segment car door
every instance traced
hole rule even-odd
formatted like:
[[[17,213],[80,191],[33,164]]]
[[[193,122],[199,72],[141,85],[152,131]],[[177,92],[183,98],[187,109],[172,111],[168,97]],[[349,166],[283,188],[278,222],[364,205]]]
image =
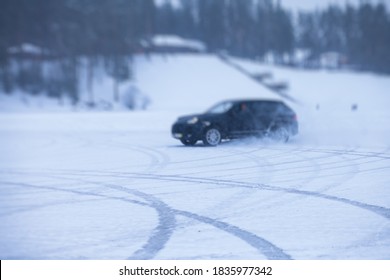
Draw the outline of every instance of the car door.
[[[257,102],[253,103],[253,109],[252,109],[254,113],[256,121],[254,126],[257,133],[258,134],[263,134],[267,132],[269,128],[272,124],[274,116],[273,113],[274,107],[273,109],[272,102],[268,102],[264,101],[265,102]]]
[[[245,136],[253,134],[255,127],[255,118],[251,109],[248,102],[240,102],[235,104],[229,112],[229,129],[231,136],[236,137]]]

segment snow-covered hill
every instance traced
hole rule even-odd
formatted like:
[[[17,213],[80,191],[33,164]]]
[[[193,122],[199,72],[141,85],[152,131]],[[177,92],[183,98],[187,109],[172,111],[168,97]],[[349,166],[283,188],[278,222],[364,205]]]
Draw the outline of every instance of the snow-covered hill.
[[[215,103],[225,99],[256,97],[261,98],[278,99],[279,97],[225,64],[221,59],[213,55],[181,55],[179,56],[170,55],[166,56],[152,56],[148,59],[144,57],[139,57],[136,61],[136,84],[151,97],[152,103],[151,110],[179,110],[185,112],[194,111],[196,112],[203,111],[210,107]]]

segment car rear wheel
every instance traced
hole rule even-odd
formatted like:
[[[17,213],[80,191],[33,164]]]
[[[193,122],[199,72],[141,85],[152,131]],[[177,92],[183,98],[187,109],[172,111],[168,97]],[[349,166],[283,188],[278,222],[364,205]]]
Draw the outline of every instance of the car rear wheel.
[[[272,133],[271,131],[271,138],[276,141],[281,142],[288,142],[290,137],[290,135],[289,131],[285,128],[280,128],[276,130],[275,129]]]
[[[205,132],[203,138],[203,143],[207,146],[216,146],[221,142],[222,138],[221,131],[220,133],[219,129],[214,127],[215,128],[208,128]]]

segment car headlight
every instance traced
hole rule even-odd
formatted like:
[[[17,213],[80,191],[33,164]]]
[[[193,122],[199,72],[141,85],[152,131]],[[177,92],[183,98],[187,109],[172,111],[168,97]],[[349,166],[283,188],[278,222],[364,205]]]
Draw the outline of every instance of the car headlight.
[[[195,124],[200,120],[196,117],[194,117],[192,118],[186,122],[189,124]]]

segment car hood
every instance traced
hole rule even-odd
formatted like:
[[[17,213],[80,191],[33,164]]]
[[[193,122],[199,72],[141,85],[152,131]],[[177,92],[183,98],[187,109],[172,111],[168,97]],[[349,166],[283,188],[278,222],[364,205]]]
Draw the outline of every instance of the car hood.
[[[177,121],[180,122],[186,122],[190,120],[195,117],[199,117],[198,118],[202,115],[200,114],[192,114],[194,115],[190,115],[180,116]]]
[[[182,116],[178,118],[177,122],[186,122],[190,120],[195,117],[199,118],[199,120],[203,121],[212,119],[220,115],[221,114],[210,114],[206,113],[204,114],[195,114]]]

